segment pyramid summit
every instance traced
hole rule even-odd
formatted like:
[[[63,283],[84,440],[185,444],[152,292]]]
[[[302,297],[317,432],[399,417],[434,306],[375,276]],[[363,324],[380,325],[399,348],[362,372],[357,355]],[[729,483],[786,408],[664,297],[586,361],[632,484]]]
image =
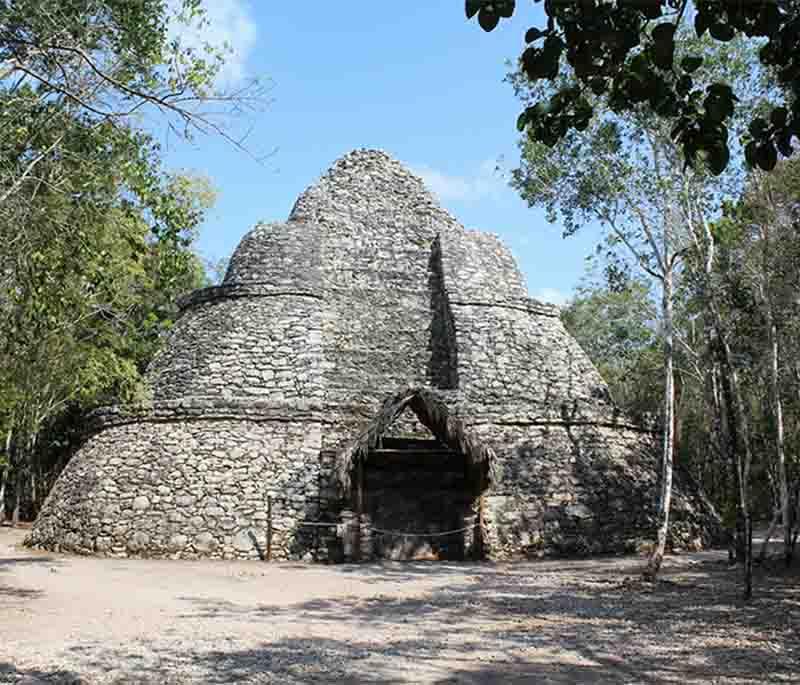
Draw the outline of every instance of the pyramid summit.
[[[345,155],[299,197],[286,222],[258,225],[240,241],[221,285],[196,291],[181,301],[181,314],[147,373],[153,400],[147,407],[106,409],[95,414],[88,439],[59,477],[30,534],[28,544],[54,549],[125,556],[250,558],[330,560],[384,558],[501,559],[548,554],[598,553],[634,549],[652,534],[657,469],[651,432],[620,417],[610,401],[606,384],[561,322],[556,308],[531,299],[511,253],[494,235],[466,230],[440,206],[420,179],[382,151],[360,150]],[[702,544],[717,534],[714,514],[677,477],[673,535],[680,544]]]

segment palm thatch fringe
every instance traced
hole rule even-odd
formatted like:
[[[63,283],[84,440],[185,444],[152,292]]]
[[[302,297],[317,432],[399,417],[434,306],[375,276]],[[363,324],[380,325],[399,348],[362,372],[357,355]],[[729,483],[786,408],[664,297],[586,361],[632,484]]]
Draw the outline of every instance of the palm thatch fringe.
[[[385,401],[378,413],[363,432],[351,443],[337,454],[336,465],[336,475],[346,498],[351,495],[352,475],[359,461],[365,462],[370,451],[377,447],[380,438],[404,410],[409,407],[434,436],[449,448],[463,453],[470,469],[484,469],[487,486],[493,479],[494,451],[478,442],[468,434],[460,420],[452,416],[445,403],[430,391],[425,389],[408,388]]]

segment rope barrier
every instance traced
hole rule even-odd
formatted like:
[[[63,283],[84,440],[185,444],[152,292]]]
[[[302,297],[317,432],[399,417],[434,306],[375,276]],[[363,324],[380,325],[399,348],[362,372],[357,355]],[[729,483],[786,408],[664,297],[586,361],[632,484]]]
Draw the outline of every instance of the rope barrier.
[[[342,524],[334,522],[317,522],[305,521],[301,521],[297,524],[301,526],[318,527],[334,527]]]
[[[467,526],[462,528],[448,531],[439,532],[417,533],[386,530],[369,527],[367,527],[367,530],[383,535],[392,535],[404,537],[417,537],[421,538],[436,537],[441,537],[464,532],[472,529],[475,526]]]
[[[447,531],[437,532],[412,532],[398,531],[376,528],[369,526],[364,527],[366,530],[381,535],[391,535],[405,537],[417,537],[421,538],[436,537],[441,537],[465,532],[473,529],[475,525],[470,525],[461,528]],[[359,527],[359,525],[354,523],[346,523],[301,521],[298,525],[313,527],[333,527],[338,526]]]

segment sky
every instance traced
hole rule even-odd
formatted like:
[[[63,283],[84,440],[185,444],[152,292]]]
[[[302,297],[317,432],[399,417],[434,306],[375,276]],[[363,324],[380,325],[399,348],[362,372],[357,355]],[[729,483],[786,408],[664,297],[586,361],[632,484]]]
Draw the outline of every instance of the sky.
[[[258,221],[284,221],[298,195],[321,176],[335,160],[355,148],[382,148],[421,176],[446,208],[466,227],[495,233],[510,247],[526,277],[532,297],[563,304],[583,276],[585,260],[600,236],[595,229],[564,239],[560,226],[547,223],[542,209],[530,209],[503,179],[518,162],[516,120],[520,107],[509,84],[503,83],[507,60],[514,60],[524,47],[523,34],[529,26],[541,24],[540,9],[533,3],[520,4],[515,17],[488,34],[465,17],[462,0],[430,0],[424,3],[356,2],[279,3],[238,0],[206,0],[208,23],[199,37],[185,30],[184,41],[228,42],[234,50],[221,77],[232,87],[256,76],[269,84],[269,104],[253,115],[228,122],[232,135],[250,129],[246,145],[255,156],[268,155],[260,163],[221,138],[199,137],[191,145],[164,137],[168,166],[206,174],[219,192],[218,201],[200,231],[199,250],[209,260],[229,256],[242,236]]]

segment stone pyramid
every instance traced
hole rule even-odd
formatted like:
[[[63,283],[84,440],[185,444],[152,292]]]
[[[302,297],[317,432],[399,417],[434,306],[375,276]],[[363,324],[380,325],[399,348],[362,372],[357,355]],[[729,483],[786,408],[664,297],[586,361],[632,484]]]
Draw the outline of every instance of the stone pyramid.
[[[360,150],[346,155],[299,197],[286,223],[258,224],[239,242],[222,285],[193,292],[181,302],[181,315],[148,373],[153,402],[139,408],[109,408],[95,413],[86,442],[59,477],[29,537],[29,544],[55,549],[123,556],[340,559],[346,555],[348,526],[356,515],[358,531],[393,529],[396,538],[431,535],[428,547],[436,555],[435,537],[457,520],[482,542],[447,546],[480,557],[499,559],[555,553],[595,553],[635,549],[652,534],[657,472],[650,431],[617,415],[601,376],[563,326],[557,308],[531,299],[511,254],[495,235],[466,230],[441,207],[419,179],[382,151]],[[675,544],[704,544],[718,534],[714,512],[678,478]],[[407,411],[390,426],[379,424],[383,408],[401,393],[434,427],[423,441]],[[391,483],[427,483],[439,478],[436,498],[403,491],[394,510],[378,502]],[[481,450],[486,473],[459,479],[454,473],[469,450]],[[419,502],[450,499],[455,503],[427,513]],[[359,557],[382,556],[381,545],[360,547]]]

